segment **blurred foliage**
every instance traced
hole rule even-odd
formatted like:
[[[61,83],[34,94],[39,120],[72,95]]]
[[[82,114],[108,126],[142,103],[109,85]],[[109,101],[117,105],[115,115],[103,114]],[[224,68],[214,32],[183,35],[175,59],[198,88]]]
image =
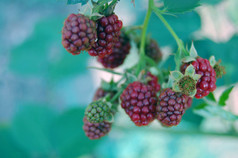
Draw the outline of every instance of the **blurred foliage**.
[[[85,53],[79,56],[73,56],[65,51],[65,50],[61,44],[61,35],[62,23],[65,19],[62,17],[48,17],[42,20],[36,24],[35,28],[31,36],[20,45],[15,48],[13,48],[10,59],[10,63],[9,68],[14,72],[20,75],[26,76],[39,76],[47,78],[53,81],[55,81],[72,76],[83,73],[87,71],[86,66],[88,55]]]
[[[94,148],[98,145],[98,143],[105,139],[92,141],[88,139],[85,135],[82,128],[83,124],[84,108],[75,108],[67,110],[60,114],[49,108],[44,105],[22,105],[22,106],[14,117],[10,128],[2,126],[0,126],[0,142],[4,144],[4,146],[0,145],[1,158],[27,158],[28,156],[33,157],[53,157],[70,158],[77,157],[83,155],[90,154]]]
[[[6,125],[0,125],[0,157],[5,158],[52,157],[73,158],[85,155],[93,155],[96,157],[104,157],[108,153],[109,157],[117,157],[112,154],[113,150],[124,146],[125,152],[117,151],[122,155],[130,150],[134,150],[133,145],[136,146],[135,156],[140,155],[137,148],[147,150],[148,137],[152,137],[154,143],[164,141],[160,136],[154,137],[154,135],[146,137],[147,131],[143,134],[139,134],[135,131],[128,130],[127,133],[119,130],[119,137],[126,133],[124,139],[112,139],[104,138],[98,141],[92,141],[87,138],[82,130],[84,113],[84,109],[82,105],[73,105],[77,108],[68,109],[64,110],[60,113],[54,109],[49,108],[49,104],[37,104],[23,105],[18,102],[20,100],[15,100],[14,104],[19,107],[11,122]],[[39,8],[39,10],[48,11],[44,8],[37,5],[44,5],[55,4],[52,8],[52,14],[47,14],[37,19],[32,32],[18,45],[13,45],[10,49],[8,65],[8,70],[17,77],[25,79],[30,77],[41,78],[50,83],[50,85],[56,82],[60,85],[67,79],[82,74],[86,74],[89,57],[86,52],[78,56],[73,56],[65,51],[61,43],[61,30],[65,17],[69,14],[64,11],[62,17],[62,12],[56,4],[55,0],[37,0],[25,1],[16,0],[12,2],[4,0],[4,3],[12,3],[18,7],[25,6]],[[225,85],[229,85],[237,82],[238,74],[238,52],[238,36],[234,35],[228,42],[218,43],[206,38],[197,40],[193,33],[201,29],[201,18],[199,14],[195,12],[190,12],[173,16],[166,15],[165,17],[178,35],[184,41],[188,41],[193,40],[196,48],[201,57],[208,58],[212,55],[215,55],[217,60],[222,58],[222,65],[226,66],[226,74],[223,78],[218,80],[218,86]],[[148,29],[151,36],[159,42],[160,46],[169,46],[175,49],[176,43],[159,19],[153,14],[150,20],[150,24]],[[172,153],[178,153],[178,157],[185,153],[179,153],[176,148],[185,148],[183,140],[179,145],[180,136],[176,135],[174,139],[165,134],[167,141],[159,148],[153,144],[150,148],[158,152],[169,150]],[[203,120],[201,116],[195,115],[190,108],[185,114],[183,118],[183,122],[188,122],[189,126],[184,126],[183,130],[193,128],[198,130]],[[226,119],[234,119],[233,115],[229,114],[220,107],[215,108],[202,104],[202,101],[194,100],[192,105],[199,105],[197,109],[202,106],[208,106],[202,111],[202,115],[206,116],[207,112],[213,112],[214,116],[219,113]],[[235,0],[228,11],[229,18],[236,24],[238,24],[237,9],[237,1]],[[137,16],[136,24],[141,24],[144,19],[144,14],[136,2],[137,12],[135,13]],[[201,0],[201,3],[205,3],[211,5],[218,5],[223,0]],[[7,23],[9,17],[5,18],[4,14],[0,14],[0,25]],[[193,0],[186,3],[190,8],[197,5],[198,0]],[[174,65],[172,55],[166,63],[171,69]],[[101,151],[102,155],[96,155],[94,152],[101,149],[105,149]],[[177,157],[172,154],[167,157]],[[85,81],[85,85],[92,84]],[[179,2],[170,0],[166,2]],[[19,15],[19,19],[23,17],[23,15]],[[185,141],[189,147],[191,144]],[[28,21],[24,18],[22,22]],[[65,102],[66,106],[71,107]],[[203,143],[202,148],[206,147]],[[173,149],[169,148],[172,144]],[[72,3],[74,2],[69,0],[68,2]],[[45,90],[49,91],[49,87]],[[127,6],[132,8],[132,5]],[[167,146],[163,145],[167,143]]]
[[[175,0],[163,0],[165,9],[169,11],[170,12],[179,13],[183,13],[187,11],[190,11],[198,6],[199,6],[199,4],[200,0],[179,0],[181,1]]]
[[[29,156],[23,149],[16,144],[15,140],[12,136],[8,127],[3,125],[0,125],[0,143],[1,141],[0,150],[0,154],[2,158],[28,158]]]
[[[215,5],[223,1],[224,0],[201,0],[201,3],[210,4],[211,5]]]
[[[50,109],[44,106],[40,105],[26,105],[28,106],[23,106],[15,116],[14,116],[12,124],[12,128],[11,128],[13,136],[19,145],[23,147],[24,149],[30,153],[35,154],[41,154],[43,155],[51,152],[53,147],[50,142],[49,137],[49,128],[51,124],[55,117],[55,112]]]
[[[76,157],[79,155],[89,154],[91,151],[101,140],[90,140],[86,137],[82,128],[83,126],[84,108],[76,108],[69,110],[58,116],[52,125],[51,130],[51,139],[54,146],[57,150],[62,158],[67,158]]]
[[[195,12],[190,12],[182,14],[181,14],[174,16],[168,16],[170,15],[165,16],[166,19],[171,26],[173,26],[174,31],[175,31],[180,38],[181,40],[186,41],[190,39],[191,39],[192,33],[193,33],[201,28],[201,20],[199,15]],[[161,47],[162,46],[168,46],[166,45],[175,46],[176,44],[176,42],[166,28],[163,23],[159,20],[155,14],[153,14],[150,20],[150,23],[148,28],[149,32],[150,35],[151,33],[151,37],[157,39],[157,40]],[[139,19],[141,20],[140,23],[142,23],[143,18]]]

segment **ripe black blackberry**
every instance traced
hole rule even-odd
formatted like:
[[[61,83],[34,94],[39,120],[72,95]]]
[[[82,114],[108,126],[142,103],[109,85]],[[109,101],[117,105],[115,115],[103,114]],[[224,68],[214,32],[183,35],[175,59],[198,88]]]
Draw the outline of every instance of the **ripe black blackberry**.
[[[110,68],[112,69],[117,67],[123,64],[124,61],[127,55],[129,54],[130,50],[131,47],[129,38],[124,34],[122,33],[119,38],[119,41],[116,42],[113,49],[112,48],[112,53],[103,57],[98,57],[98,61],[106,68]]]
[[[93,140],[94,139],[98,139],[104,136],[110,132],[111,128],[111,123],[105,122],[106,121],[99,123],[91,123],[88,121],[86,115],[83,120],[84,123],[83,128],[83,129],[85,133],[88,138]]]
[[[195,61],[188,63],[183,64],[181,67],[181,72],[184,73],[187,67],[191,64],[193,65],[195,69],[195,73],[201,75],[201,77],[198,81],[196,85],[197,92],[195,96],[197,99],[202,98],[206,96],[211,92],[213,92],[216,88],[216,73],[214,69],[212,67],[210,63],[207,59],[205,59],[198,57]]]
[[[162,54],[158,44],[155,40],[151,39],[146,43],[145,52],[145,53],[148,57],[152,58],[157,64],[162,58]]]
[[[119,39],[120,31],[122,27],[123,24],[121,20],[118,20],[118,16],[114,14],[111,15],[106,17],[103,17],[97,21],[97,34],[98,38],[95,44],[88,52],[91,56],[96,56],[103,57],[103,56],[111,54],[113,52],[113,48],[115,44]]]
[[[65,19],[64,26],[62,32],[62,44],[66,50],[70,53],[74,55],[80,54],[82,50],[83,51],[86,51],[90,49],[95,43],[95,41],[97,38],[96,30],[96,26],[95,22],[91,20],[87,17],[81,14],[70,14],[66,20]]]
[[[161,123],[161,124],[168,127],[175,126],[179,124],[184,113],[186,108],[188,107],[190,103],[186,102],[188,101],[187,95],[186,97],[184,94],[178,92],[174,92],[172,89],[168,88],[162,91],[158,99],[159,99],[158,106],[157,104],[156,111],[157,118]]]
[[[121,102],[121,106],[129,116],[134,123],[138,126],[145,126],[149,124],[150,122],[154,120],[155,116],[155,112],[157,101],[156,93],[153,87],[149,85],[146,85],[138,81],[137,81],[128,85],[126,89],[123,92],[120,97]]]

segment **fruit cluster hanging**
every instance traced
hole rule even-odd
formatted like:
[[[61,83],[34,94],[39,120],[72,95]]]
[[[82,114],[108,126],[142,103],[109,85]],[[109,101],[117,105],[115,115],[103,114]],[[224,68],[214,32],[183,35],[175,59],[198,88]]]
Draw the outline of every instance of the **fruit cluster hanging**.
[[[118,111],[118,105],[122,108],[131,120],[137,126],[147,126],[153,121],[157,120],[164,126],[170,127],[178,125],[187,109],[191,107],[193,98],[201,99],[216,89],[216,80],[223,75],[224,69],[220,64],[220,62],[216,62],[214,56],[208,60],[198,56],[197,52],[193,44],[189,50],[183,44],[171,27],[163,17],[164,12],[156,7],[153,0],[149,0],[149,4],[147,14],[143,25],[139,26],[123,27],[123,24],[118,15],[113,12],[119,0],[112,0],[110,1],[104,1],[92,2],[91,14],[87,15],[83,13],[73,14],[69,15],[65,21],[62,33],[62,43],[65,49],[73,55],[77,55],[83,52],[88,52],[89,55],[97,58],[97,61],[101,63],[104,68],[103,70],[114,74],[121,75],[121,79],[116,82],[112,80],[109,82],[102,81],[101,85],[95,93],[93,100],[86,109],[85,116],[83,120],[84,124],[83,128],[87,136],[91,139],[98,139],[107,134],[110,130],[113,122],[113,118]],[[162,61],[162,54],[157,42],[146,35],[149,19],[152,13],[155,13],[158,17],[165,25],[173,36],[177,43],[178,49],[175,55],[176,71],[161,71],[156,65]],[[132,42],[138,47],[139,59],[137,64],[121,73],[115,72],[113,69],[122,65],[127,56],[130,52]]]

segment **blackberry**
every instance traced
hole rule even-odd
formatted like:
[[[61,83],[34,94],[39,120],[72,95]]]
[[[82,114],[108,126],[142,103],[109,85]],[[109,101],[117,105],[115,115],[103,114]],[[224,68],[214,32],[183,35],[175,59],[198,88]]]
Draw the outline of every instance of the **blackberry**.
[[[91,123],[88,121],[86,115],[83,120],[84,123],[83,128],[83,129],[85,133],[88,138],[93,140],[94,139],[98,139],[104,136],[110,132],[111,128],[111,123],[105,122],[106,121],[99,123]]]
[[[96,101],[104,97],[108,94],[112,95],[110,97],[110,98],[114,98],[112,97],[118,92],[114,90],[113,91],[109,91],[105,90],[100,87],[100,88],[97,89],[94,95],[93,100],[94,101]],[[114,104],[118,104],[118,103],[117,99],[114,103]]]
[[[162,58],[162,54],[158,44],[155,40],[151,39],[147,42],[145,49],[145,53],[148,57],[152,58],[157,64]]]
[[[103,17],[97,21],[97,34],[98,38],[95,44],[88,52],[91,56],[96,56],[103,57],[103,56],[111,54],[113,52],[113,48],[115,44],[119,39],[120,31],[122,27],[122,21],[118,20],[118,16],[114,14],[111,15],[106,17]]]
[[[107,103],[106,103],[101,100],[96,100],[98,101],[95,101],[88,105],[88,106],[86,110],[85,115],[86,115],[89,122],[94,123],[99,123],[104,121],[110,119],[112,115],[110,109],[110,108]]]
[[[159,99],[158,106],[157,104],[156,111],[157,118],[162,124],[163,125],[169,127],[178,125],[179,124],[184,113],[186,108],[188,107],[187,99],[189,99],[185,95],[179,92],[174,92],[172,89],[168,88],[162,91],[158,99]]]
[[[121,34],[119,38],[119,41],[116,42],[113,49],[112,48],[112,53],[101,58],[102,57],[98,57],[98,61],[106,68],[110,68],[112,69],[117,67],[123,64],[124,61],[127,55],[129,54],[130,50],[131,47],[129,38],[124,34],[123,35]]]
[[[93,99],[93,101],[96,101],[104,97],[109,93],[101,88],[98,88],[95,93]]]
[[[155,116],[155,112],[157,101],[156,92],[155,92],[153,87],[149,85],[146,85],[138,81],[135,81],[127,86],[127,87],[123,92],[120,97],[121,102],[121,106],[129,116],[134,123],[138,126],[143,126],[147,125],[152,121],[154,120]]]
[[[86,51],[90,49],[95,44],[95,40],[97,39],[96,29],[96,25],[94,21],[91,20],[87,17],[81,14],[70,14],[66,20],[65,19],[64,26],[62,32],[62,44],[66,50],[70,53],[74,55],[80,54],[82,50],[83,51]]]
[[[207,59],[204,59],[199,57],[199,58],[195,59],[197,60],[189,63],[187,63],[183,64],[180,69],[181,69],[181,72],[184,73],[186,68],[191,64],[193,65],[195,69],[195,73],[201,75],[201,77],[198,81],[196,85],[197,92],[195,96],[197,99],[202,98],[206,96],[211,92],[213,92],[216,88],[216,73],[214,69],[212,67],[210,63]]]
[[[152,86],[155,90],[157,92],[159,92],[161,87],[159,83],[158,82],[158,77],[153,75],[151,72],[148,72],[147,74],[148,78],[149,76],[148,85]]]

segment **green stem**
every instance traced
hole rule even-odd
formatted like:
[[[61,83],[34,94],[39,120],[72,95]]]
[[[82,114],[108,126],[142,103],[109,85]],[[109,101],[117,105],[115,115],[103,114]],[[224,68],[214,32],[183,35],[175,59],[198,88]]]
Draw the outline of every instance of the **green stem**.
[[[110,69],[101,68],[95,67],[86,67],[89,69],[94,69],[102,71],[108,72],[112,74],[119,75],[123,76],[125,74],[117,72],[116,72]]]
[[[142,25],[137,25],[139,26],[135,26],[123,27],[127,29],[127,32],[126,30],[125,34],[129,34],[134,31],[136,30],[140,30],[144,28],[143,27]]]
[[[118,100],[118,98],[122,93],[124,89],[122,89],[116,93],[113,97],[110,102],[113,103],[117,98]]]
[[[177,44],[179,49],[181,50],[182,49],[183,51],[184,47],[181,41],[177,35],[169,24],[162,15],[162,13],[159,9],[154,6],[152,8],[154,12],[163,23],[168,30],[171,34],[175,40]]]
[[[144,56],[145,52],[145,48],[146,34],[147,29],[149,22],[150,17],[152,13],[152,8],[154,4],[154,1],[153,0],[149,0],[148,9],[144,22],[142,32],[141,38],[140,49],[140,54],[143,54]]]
[[[149,20],[151,16],[152,12],[152,8],[154,5],[154,0],[149,0],[147,13],[145,18],[144,20],[142,32],[140,46],[140,57],[136,72],[136,75],[138,75],[143,67],[145,67],[145,62],[146,64],[145,57],[145,48],[146,38],[146,34],[149,22]]]

